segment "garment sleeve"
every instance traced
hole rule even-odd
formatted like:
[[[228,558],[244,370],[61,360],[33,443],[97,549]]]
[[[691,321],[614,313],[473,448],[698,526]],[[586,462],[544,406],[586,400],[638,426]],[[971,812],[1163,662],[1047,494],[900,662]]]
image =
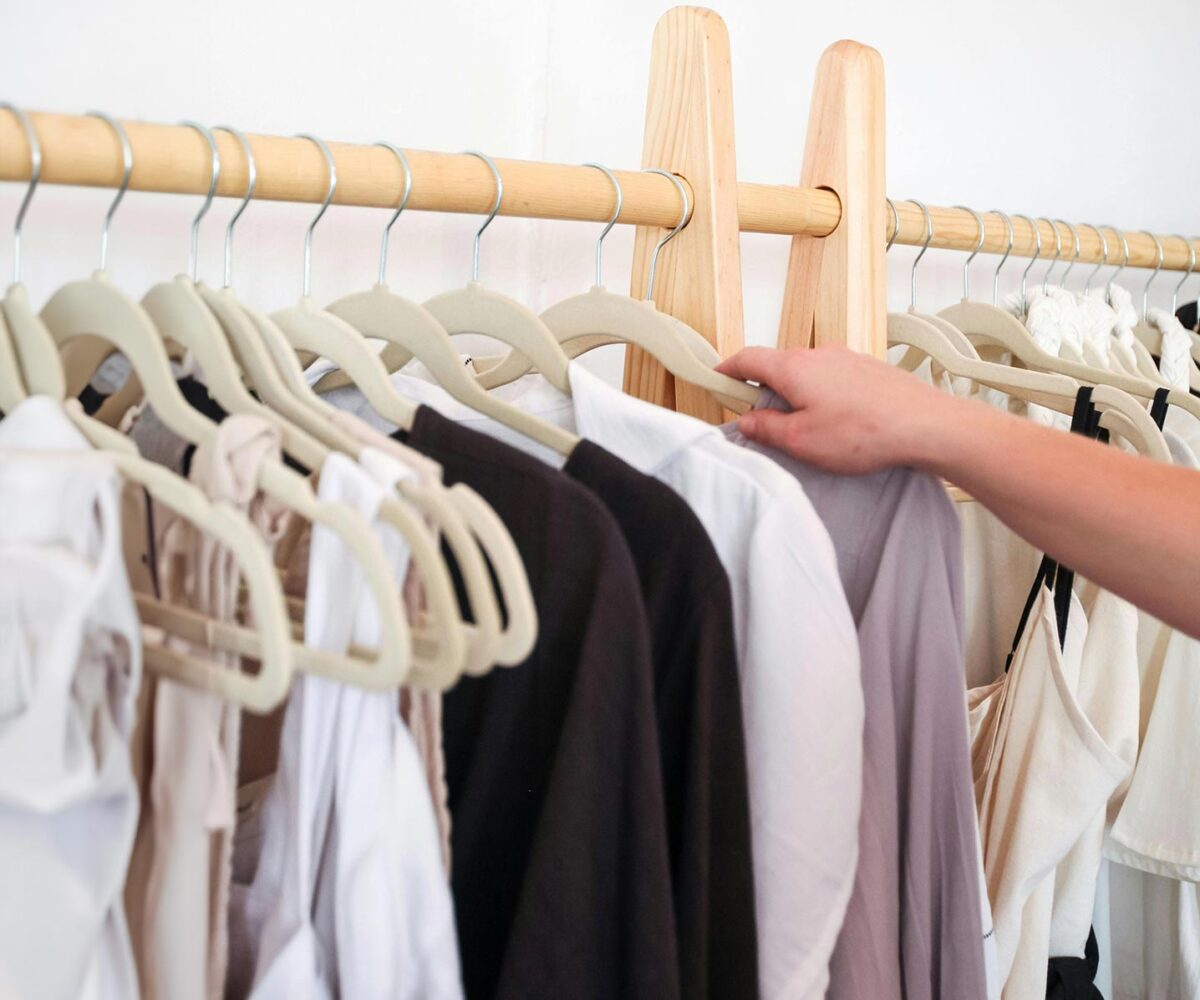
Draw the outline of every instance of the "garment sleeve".
[[[832,543],[813,510],[775,503],[760,517],[750,546],[747,575],[733,586],[742,586],[745,627],[739,638],[743,708],[747,739],[761,987],[764,999],[821,1000],[828,985],[830,960],[850,896],[857,856],[862,777],[863,701],[856,634],[838,574]]]

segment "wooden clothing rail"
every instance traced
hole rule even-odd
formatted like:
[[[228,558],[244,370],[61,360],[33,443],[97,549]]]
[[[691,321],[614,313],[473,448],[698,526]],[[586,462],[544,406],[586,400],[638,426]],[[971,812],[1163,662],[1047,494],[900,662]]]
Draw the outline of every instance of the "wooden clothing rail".
[[[659,308],[691,324],[727,356],[743,346],[739,232],[789,234],[792,244],[778,343],[783,347],[835,341],[882,357],[886,348],[886,272],[884,250],[893,223],[884,195],[884,78],[880,53],[853,41],[839,41],[826,50],[818,65],[799,186],[740,182],[736,179],[729,38],[723,21],[711,10],[676,6],[661,17],[653,38],[642,166],[664,168],[684,179],[692,211],[687,225],[662,252],[654,292]],[[616,206],[612,184],[598,171],[584,166],[497,159],[504,183],[503,215],[603,222]],[[42,183],[116,187],[123,171],[120,144],[107,124],[94,116],[30,113],[43,149]],[[199,195],[208,192],[211,160],[205,139],[187,126],[126,122],[134,157],[129,189]],[[486,214],[496,194],[487,165],[471,155],[407,150],[412,170],[411,209]],[[326,164],[315,144],[301,138],[250,135],[257,172],[256,199],[320,203],[327,190]],[[618,169],[624,202],[619,222],[638,226],[630,294],[644,295],[650,253],[663,227],[674,227],[682,211],[676,186],[660,175]],[[388,208],[400,199],[404,177],[393,153],[373,145],[330,143],[339,174],[335,204]],[[631,347],[626,356],[625,389],[639,396],[714,421],[724,416],[709,396],[671,378],[652,358]],[[970,251],[978,245],[977,221],[965,210],[932,206],[933,247]],[[29,180],[29,147],[14,114],[0,114],[0,180]],[[221,196],[244,196],[248,165],[234,137],[218,130]],[[1073,234],[1060,222],[1061,260],[1095,264],[1105,260],[1097,231],[1078,222],[1079,254],[1075,259]],[[925,219],[918,206],[897,199],[898,243],[920,246],[925,240]],[[1129,267],[1153,267],[1159,257],[1152,236],[1128,231]],[[1164,270],[1186,270],[1192,255],[1179,237],[1160,236]],[[985,213],[984,252],[1003,253],[1008,243],[1006,226],[998,214]],[[1013,256],[1038,256],[1032,225],[1014,218]],[[1039,220],[1042,259],[1055,257],[1055,227]],[[1109,265],[1125,259],[1119,233],[1106,226]]]

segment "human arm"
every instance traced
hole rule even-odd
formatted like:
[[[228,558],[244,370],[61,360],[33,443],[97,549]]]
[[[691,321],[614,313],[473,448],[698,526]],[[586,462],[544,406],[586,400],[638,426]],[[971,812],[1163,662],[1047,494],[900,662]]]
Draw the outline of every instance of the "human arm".
[[[793,412],[755,410],[739,419],[739,430],[750,439],[777,448],[829,471],[860,475],[896,465],[912,466],[942,477],[965,490],[1031,544],[1177,629],[1200,639],[1200,473],[1140,458],[1082,437],[1045,428],[979,402],[950,396],[879,360],[831,345],[813,350],[748,348],[724,361],[719,370],[734,377],[768,384],[793,407]]]

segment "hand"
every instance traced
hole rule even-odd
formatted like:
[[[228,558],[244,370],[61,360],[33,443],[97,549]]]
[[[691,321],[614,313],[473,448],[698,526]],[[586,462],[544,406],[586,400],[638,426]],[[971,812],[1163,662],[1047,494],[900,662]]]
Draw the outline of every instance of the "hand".
[[[863,474],[898,465],[921,465],[937,433],[954,416],[944,411],[956,402],[909,373],[838,345],[828,345],[813,349],[746,348],[724,361],[716,370],[738,379],[756,381],[773,389],[793,407],[791,414],[773,410],[752,411],[739,418],[738,429],[750,440],[779,449],[823,469],[842,474]]]

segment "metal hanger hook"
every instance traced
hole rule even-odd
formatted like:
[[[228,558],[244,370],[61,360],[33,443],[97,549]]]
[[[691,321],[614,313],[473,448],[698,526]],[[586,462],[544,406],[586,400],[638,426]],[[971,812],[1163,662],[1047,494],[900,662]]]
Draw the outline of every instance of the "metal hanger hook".
[[[1034,235],[1036,248],[1035,253],[1030,259],[1020,278],[1020,294],[1022,312],[1028,312],[1028,301],[1026,289],[1027,276],[1036,260],[1040,258],[1042,250],[1042,242],[1040,229],[1032,219],[1026,215],[1014,213],[1014,218],[1022,219],[1028,223]]]
[[[374,145],[387,149],[395,155],[401,166],[404,177],[404,185],[400,199],[382,234],[381,240],[377,282],[383,286],[386,282],[386,270],[388,247],[391,229],[401,214],[407,206],[412,190],[412,174],[410,165],[404,152],[398,147],[388,141],[378,141]]]
[[[310,223],[305,233],[302,296],[307,299],[310,293],[312,237],[316,226],[333,200],[337,185],[336,167],[332,153],[326,143],[318,137],[305,133],[299,133],[294,136],[315,143],[326,160],[329,186],[325,197],[318,211]]]
[[[1010,216],[1001,210],[990,210],[989,214],[998,214],[1006,225],[1007,243],[1005,251],[998,264],[993,277],[993,288],[992,305],[996,307],[998,300],[998,286],[1000,271],[1011,254],[1015,241],[1015,230]]]
[[[187,120],[179,122],[181,126],[192,128],[201,134],[209,145],[211,156],[211,164],[210,183],[205,200],[192,222],[190,232],[188,274],[193,282],[197,281],[199,228],[201,222],[211,207],[220,177],[220,157],[218,148],[211,129],[197,122]]]
[[[982,249],[985,241],[985,225],[981,214],[972,208],[959,205],[954,208],[969,212],[975,219],[978,231],[978,242],[964,263],[963,268],[963,301],[969,300],[969,265]]]
[[[1195,247],[1192,241],[1180,235],[1176,234],[1174,238],[1183,241],[1189,252],[1189,265],[1187,271],[1174,288],[1172,293],[1171,308],[1172,315],[1176,313],[1178,295],[1183,285],[1191,275],[1195,269],[1197,261],[1197,256]]]
[[[25,112],[9,102],[0,102],[0,109],[7,110],[16,117],[26,136],[30,149],[30,182],[19,206],[14,225],[13,284],[19,284],[21,277],[21,239],[24,219],[40,179],[42,167],[42,151],[37,133]]]
[[[102,229],[99,262],[99,270],[104,271],[106,264],[111,223],[116,211],[128,188],[133,166],[133,156],[131,144],[124,127],[113,117],[105,112],[92,110],[85,113],[86,116],[99,118],[110,126],[118,138],[121,147],[123,163],[122,178],[116,195],[111,203],[105,216]]]
[[[474,150],[466,150],[463,155],[470,155],[481,159],[487,166],[491,172],[495,181],[496,189],[495,201],[488,215],[474,235],[472,255],[472,271],[471,280],[477,282],[479,278],[479,259],[481,236],[496,216],[501,208],[503,196],[503,183],[501,175],[496,165],[490,156],[480,151]]]
[[[885,253],[890,251],[896,240],[899,234],[900,224],[900,220],[898,210],[891,198],[885,198],[886,203],[892,214],[892,229],[885,247]]]
[[[1048,218],[1044,217],[1038,217],[1038,222],[1045,221],[1051,225],[1055,240],[1055,255],[1043,277],[1043,294],[1047,293],[1050,275],[1060,259],[1062,255],[1062,250],[1061,235],[1056,224]]]
[[[242,149],[247,161],[247,171],[248,179],[246,192],[241,203],[227,223],[224,243],[223,288],[230,288],[232,279],[232,244],[234,227],[252,199],[256,187],[257,177],[256,164],[253,152],[246,136],[238,129],[229,125],[218,125],[213,129],[228,132],[237,140]]]
[[[608,168],[600,163],[588,162],[582,165],[602,171],[614,186],[616,202],[614,211],[597,238],[595,245],[595,276],[594,283],[596,287],[602,287],[602,242],[615,224],[621,212],[623,203],[623,193],[622,188],[615,174]]]
[[[922,211],[925,222],[925,240],[912,263],[910,275],[910,308],[915,309],[916,273],[918,264],[928,248],[933,238],[933,226],[931,213],[927,207],[922,201],[915,199],[908,199],[909,203],[917,205]]]
[[[1055,221],[1067,227],[1071,233],[1074,241],[1074,255],[1068,264],[1063,276],[1060,280],[1060,287],[1065,289],[1067,277],[1081,255],[1081,244],[1079,234],[1075,225],[1062,219]]]
[[[1142,319],[1146,321],[1148,310],[1148,294],[1151,283],[1155,280],[1162,268],[1164,261],[1164,250],[1160,240],[1155,234],[1149,231],[1142,231],[1142,234],[1150,237],[1155,244],[1157,255],[1156,264],[1143,289],[1142,314]]]
[[[650,269],[646,295],[647,300],[653,299],[658,259],[661,250],[669,242],[690,222],[692,211],[687,194],[686,187],[678,176],[662,168],[648,168],[642,172],[650,172],[658,174],[667,178],[676,186],[680,196],[682,207],[680,219],[673,229],[657,242],[651,254]]]
[[[1090,290],[1090,286],[1095,277],[1101,269],[1105,266],[1109,252],[1109,247],[1107,238],[1099,227],[1088,223],[1084,223],[1087,227],[1092,229],[1097,235],[1102,247],[1102,259],[1089,274],[1085,282],[1084,289],[1085,296]]]
[[[1105,296],[1107,301],[1111,304],[1111,290],[1117,276],[1121,274],[1128,264],[1130,256],[1129,248],[1127,239],[1122,231],[1108,224],[1105,228],[1111,229],[1120,239],[1124,255],[1122,263],[1110,277],[1105,286]]]

